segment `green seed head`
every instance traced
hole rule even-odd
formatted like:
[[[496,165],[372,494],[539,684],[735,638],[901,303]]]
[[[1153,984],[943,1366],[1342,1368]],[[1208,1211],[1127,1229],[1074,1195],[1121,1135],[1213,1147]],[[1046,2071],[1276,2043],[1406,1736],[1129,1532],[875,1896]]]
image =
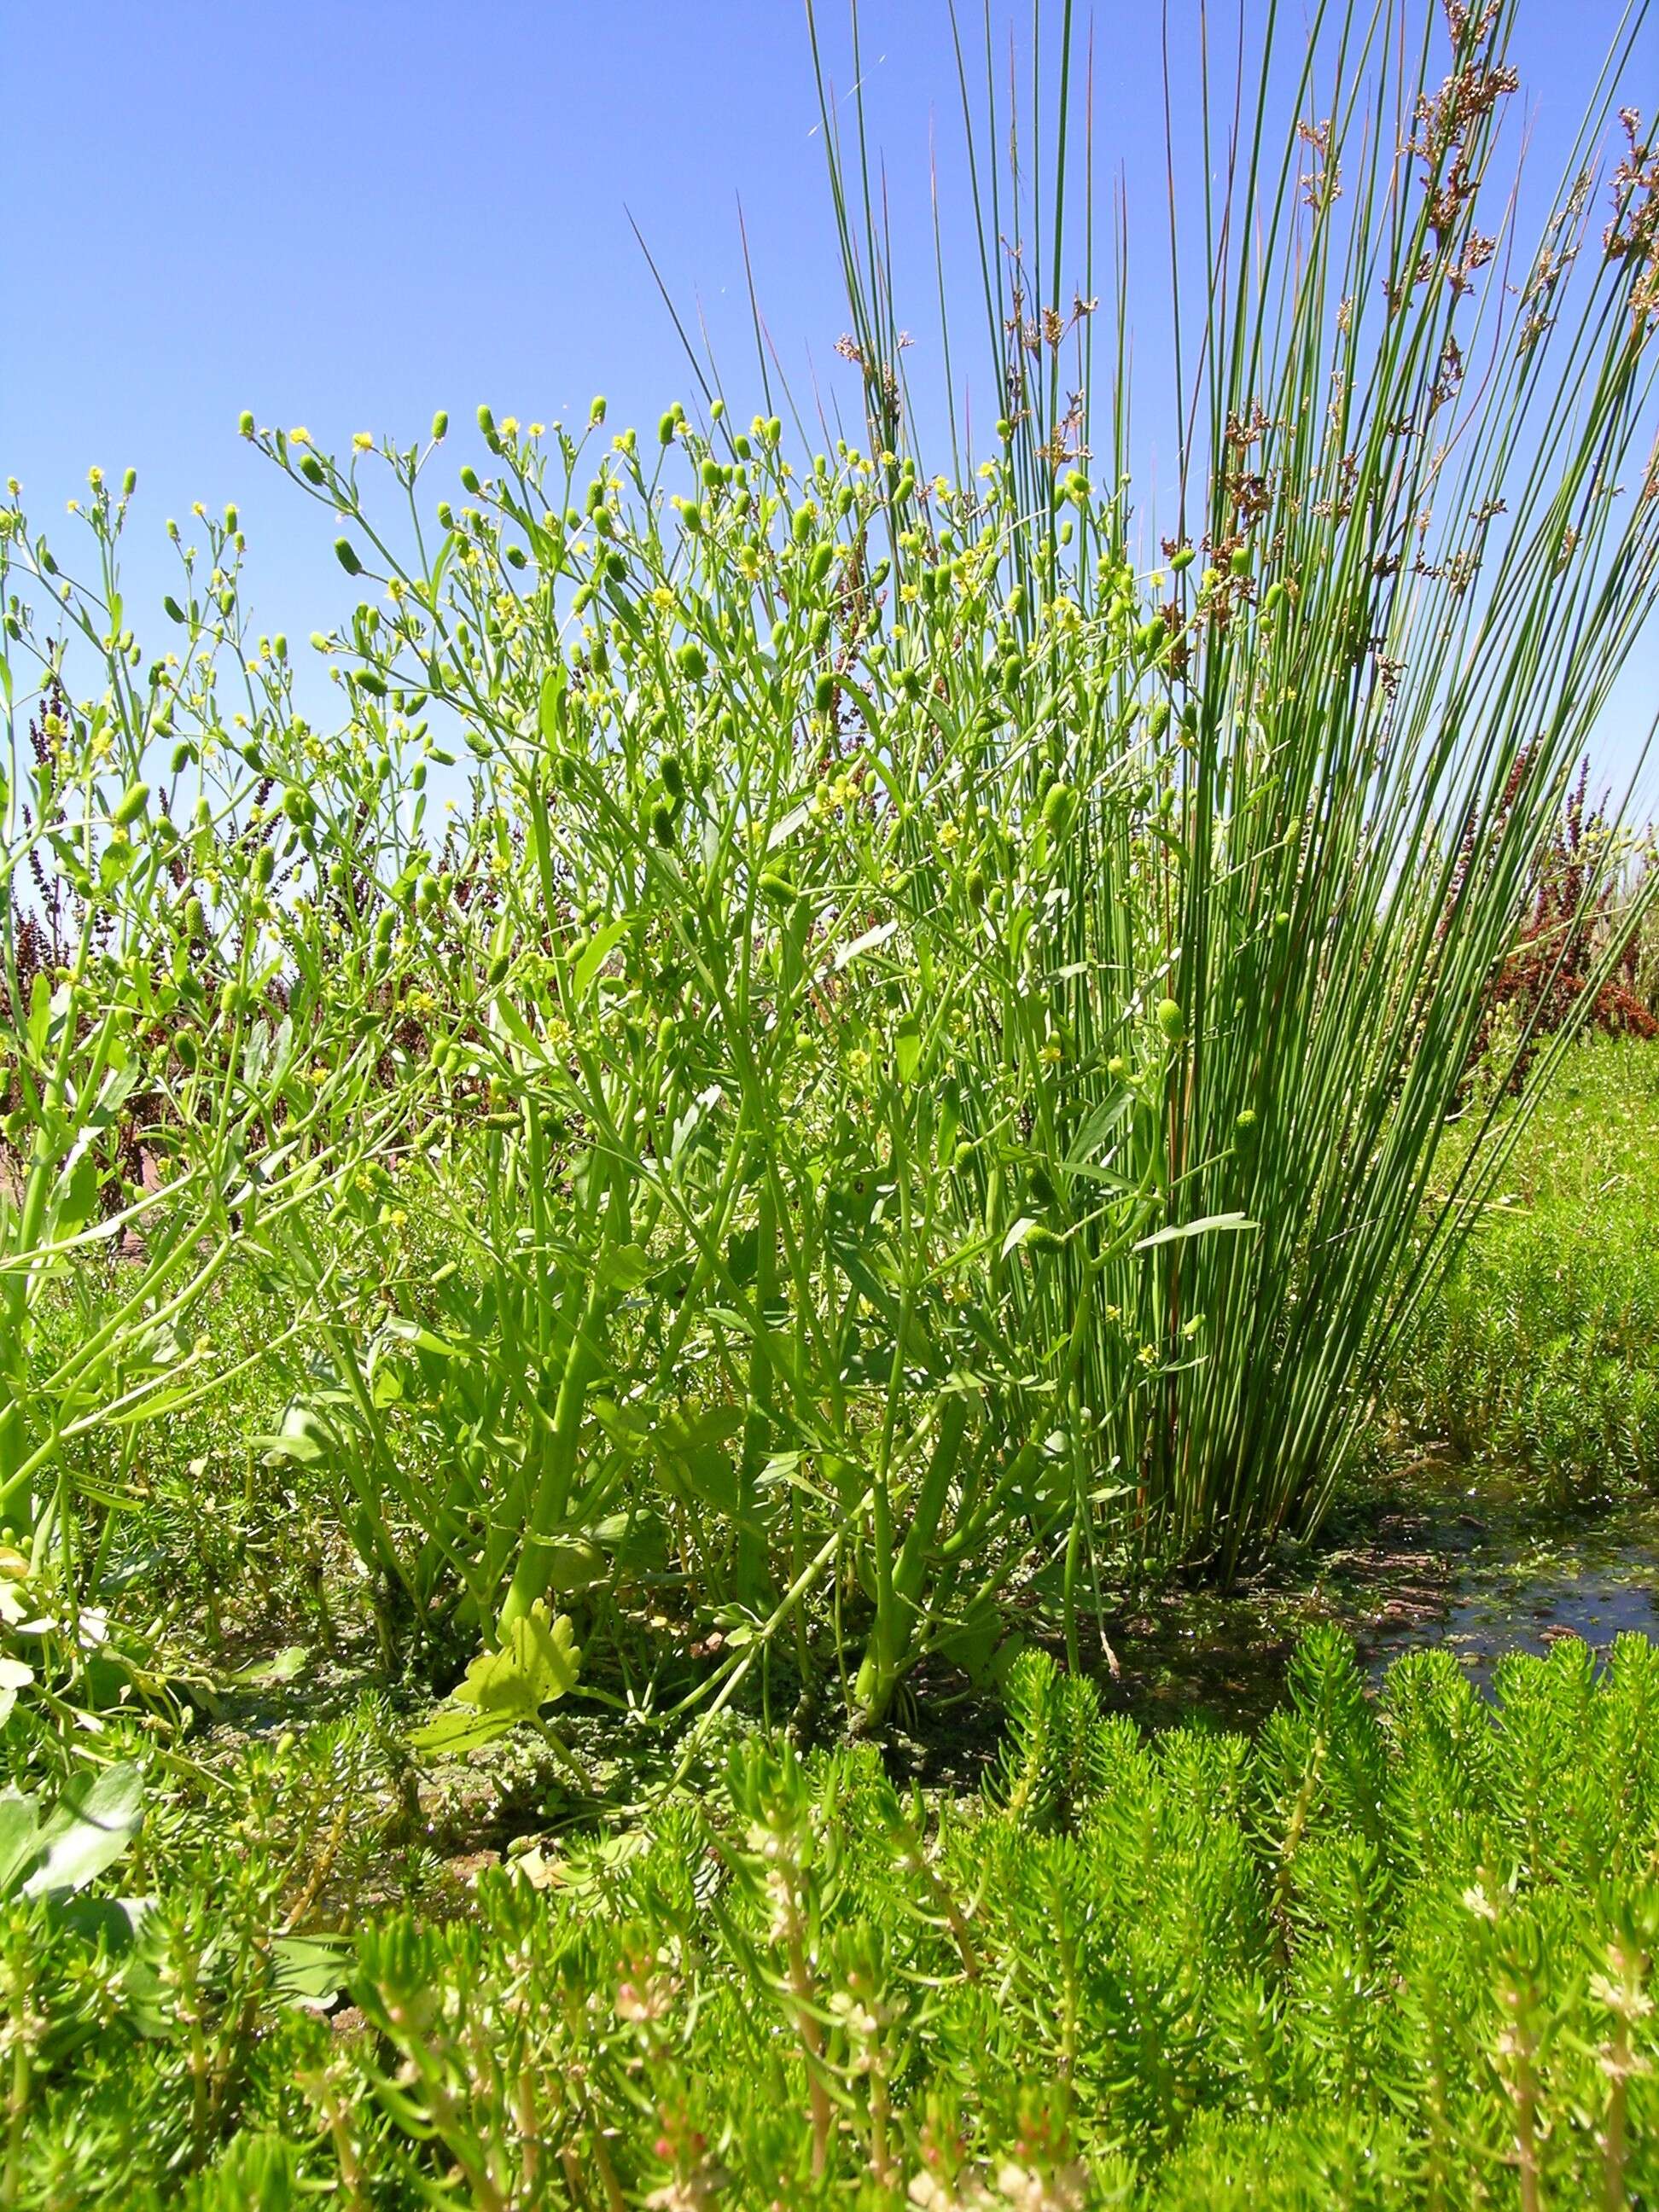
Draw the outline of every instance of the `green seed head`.
[[[255,432],[255,420],[252,410],[243,410],[239,417],[239,434],[245,438],[252,438]]]
[[[1156,1018],[1160,1030],[1167,1041],[1173,1044],[1180,1042],[1184,1034],[1184,1018],[1180,1004],[1171,998],[1164,998],[1156,1008]]]
[[[680,761],[676,754],[670,752],[663,756],[659,765],[659,771],[663,786],[672,799],[678,800],[683,797],[685,787],[684,773]]]
[[[335,551],[339,563],[349,575],[355,577],[362,574],[362,562],[347,538],[342,537],[335,541]]]
[[[674,816],[672,808],[665,803],[659,802],[651,811],[651,828],[657,842],[664,848],[672,848],[675,842]]]
[[[1257,1126],[1258,1116],[1254,1109],[1245,1109],[1241,1111],[1237,1117],[1235,1124],[1235,1134],[1241,1141],[1248,1139],[1254,1132]]]
[[[131,825],[144,813],[150,796],[149,787],[143,781],[135,781],[129,786],[114,811],[112,820],[117,826],[125,828]]]
[[[447,410],[439,410],[434,416],[431,427],[431,436],[434,442],[441,441],[447,435],[448,426],[448,417]]]
[[[701,645],[694,640],[688,641],[678,648],[677,662],[682,674],[691,682],[701,682],[708,672],[707,657]]]
[[[1049,790],[1043,800],[1042,816],[1043,824],[1052,838],[1062,837],[1070,826],[1075,811],[1076,795],[1072,787],[1057,781]]]

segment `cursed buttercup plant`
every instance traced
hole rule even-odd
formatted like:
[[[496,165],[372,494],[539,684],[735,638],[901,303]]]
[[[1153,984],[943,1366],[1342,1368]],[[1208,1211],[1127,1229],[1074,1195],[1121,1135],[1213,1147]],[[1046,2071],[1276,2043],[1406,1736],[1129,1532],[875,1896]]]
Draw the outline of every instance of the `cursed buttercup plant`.
[[[1604,91],[1534,252],[1498,234],[1508,9],[1319,25],[1281,149],[1274,62],[1195,210],[1216,277],[1195,316],[1177,296],[1183,462],[1168,516],[1135,508],[1123,348],[1097,391],[1091,234],[1072,219],[1063,132],[1041,211],[986,153],[1000,95],[966,100],[1001,418],[990,454],[954,486],[921,466],[878,225],[860,214],[864,172],[830,132],[866,432],[792,460],[779,418],[668,411],[652,436],[480,417],[459,506],[425,495],[446,435],[328,459],[306,433],[243,428],[321,507],[362,604],[320,646],[347,712],[331,737],[295,711],[286,645],[247,632],[228,523],[173,604],[191,656],[140,683],[120,605],[107,489],[91,514],[104,578],[66,604],[109,678],[30,811],[21,757],[10,775],[10,945],[21,943],[24,859],[51,854],[87,915],[60,1013],[31,985],[19,1125],[33,1149],[22,1204],[5,1201],[8,1296],[26,1314],[76,1244],[43,1209],[84,1194],[143,1037],[150,1126],[179,1164],[145,1205],[150,1286],[119,1311],[178,1331],[234,1261],[286,1299],[289,1413],[261,1449],[325,1492],[376,1585],[385,1633],[501,1648],[538,1603],[578,1607],[589,1665],[655,1623],[629,1701],[727,1700],[758,1664],[874,1722],[930,1652],[983,1673],[1015,1578],[1059,1613],[1075,1658],[1109,1550],[1237,1565],[1320,1510],[1414,1314],[1455,1249],[1499,1150],[1478,1140],[1437,1183],[1435,1158],[1567,775],[1655,592],[1653,185],[1639,119],[1610,179],[1589,174]],[[89,1407],[12,1331],[6,1481],[46,1540],[44,1480],[82,1431],[173,1403],[166,1355]],[[429,765],[468,763],[474,794],[440,840],[427,829]],[[59,572],[11,507],[5,562],[52,608]],[[17,639],[56,683],[64,655],[19,599]],[[228,716],[206,671],[233,649],[248,702]],[[689,1686],[670,1624],[720,1655]],[[198,948],[236,969],[202,1006]],[[1073,94],[1066,10],[1060,113]]]

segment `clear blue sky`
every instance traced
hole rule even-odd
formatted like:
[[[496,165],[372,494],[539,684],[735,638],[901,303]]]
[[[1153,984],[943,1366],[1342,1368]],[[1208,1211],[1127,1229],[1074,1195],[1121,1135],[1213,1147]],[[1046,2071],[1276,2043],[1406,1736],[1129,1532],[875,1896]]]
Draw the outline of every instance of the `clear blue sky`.
[[[238,501],[250,540],[253,599],[265,625],[303,634],[338,611],[325,522],[235,437],[240,409],[341,446],[359,428],[413,437],[441,404],[466,423],[480,398],[525,419],[568,417],[605,391],[614,422],[653,422],[667,400],[692,392],[680,347],[627,223],[632,209],[679,304],[707,312],[736,412],[758,405],[736,216],[741,198],[764,313],[803,400],[816,374],[856,414],[854,380],[831,349],[845,323],[801,0],[482,0],[465,9],[428,0],[15,0],[0,11],[0,82],[7,87],[7,192],[0,260],[9,342],[0,379],[0,472],[20,476],[33,519],[56,530],[90,462],[140,471],[127,597],[142,635],[160,639],[159,595],[171,580],[161,523],[195,500]],[[950,227],[960,239],[957,84],[945,0],[863,0],[864,52],[872,123],[890,175],[896,253],[924,378],[936,347],[927,189],[929,129],[937,129]],[[1154,375],[1163,355],[1161,225],[1164,157],[1158,8],[1106,0],[1096,9],[1097,192],[1121,170],[1146,228],[1131,301],[1140,367]],[[1619,0],[1529,0],[1516,46],[1540,175],[1554,171],[1598,57],[1621,15]],[[1621,697],[1610,758],[1659,703],[1659,658],[1650,641]],[[1177,86],[1191,100],[1197,0],[1169,0]],[[823,0],[823,28],[840,87],[849,82],[843,9]],[[1641,74],[1659,97],[1659,27],[1648,27]],[[958,256],[965,325],[973,313],[972,269]]]

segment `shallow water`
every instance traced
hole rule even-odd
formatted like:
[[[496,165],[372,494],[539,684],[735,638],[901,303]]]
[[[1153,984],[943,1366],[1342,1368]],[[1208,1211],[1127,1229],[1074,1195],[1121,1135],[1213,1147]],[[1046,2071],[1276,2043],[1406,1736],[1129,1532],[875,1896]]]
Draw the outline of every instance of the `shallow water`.
[[[1249,1587],[1226,1599],[1171,1588],[1118,1622],[1120,1676],[1101,1682],[1109,1703],[1153,1724],[1181,1720],[1234,1729],[1255,1727],[1281,1694],[1285,1667],[1300,1632],[1318,1620],[1334,1620],[1353,1633],[1373,1683],[1403,1650],[1446,1645],[1487,1695],[1499,1660],[1508,1652],[1544,1653],[1562,1637],[1577,1636],[1601,1652],[1626,1631],[1659,1638],[1659,1502],[1643,1498],[1565,1518],[1543,1512],[1490,1482],[1474,1487],[1420,1473],[1413,1489],[1322,1557],[1285,1558]]]
[[[1507,1652],[1545,1653],[1562,1638],[1577,1636],[1601,1653],[1623,1632],[1659,1637],[1659,1510],[1645,1500],[1547,1534],[1528,1532],[1501,1510],[1461,1558],[1456,1553],[1443,1605],[1433,1619],[1407,1625],[1384,1622],[1370,1638],[1372,1670],[1376,1674],[1398,1651],[1429,1643],[1452,1648],[1482,1692],[1490,1694],[1496,1664]]]

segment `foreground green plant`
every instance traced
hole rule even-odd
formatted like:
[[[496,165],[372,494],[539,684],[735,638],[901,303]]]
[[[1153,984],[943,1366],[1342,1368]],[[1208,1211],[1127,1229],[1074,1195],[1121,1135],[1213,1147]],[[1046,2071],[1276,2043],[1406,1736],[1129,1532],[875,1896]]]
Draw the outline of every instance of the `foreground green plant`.
[[[1440,2207],[1641,2204],[1659,2184],[1653,1965],[1659,1929],[1659,1653],[1627,1637],[1601,1674],[1582,1644],[1503,1665],[1495,1707],[1484,1707],[1447,1652],[1397,1661],[1374,1705],[1343,1640],[1319,1632],[1293,1662],[1290,1698],[1256,1741],[1176,1729],[1149,1742],[1043,1658],[1023,1657],[1010,1677],[1008,1741],[978,1797],[939,1804],[896,1791],[870,1747],[800,1759],[756,1740],[738,1747],[708,1797],[665,1806],[642,1827],[483,1875],[468,1911],[441,1926],[394,1913],[359,1927],[346,1979],[366,2025],[345,2032],[283,2008],[255,1951],[240,1968],[230,1932],[244,1888],[268,1916],[283,1828],[262,1772],[263,1832],[225,1900],[228,1958],[185,1974],[223,1880],[215,1852],[154,1869],[175,1972],[144,1994],[143,2039],[118,1983],[106,1984],[102,2031],[40,2073],[17,2203],[125,2202],[229,2205],[253,2179],[361,2205],[817,2204]],[[37,1918],[32,1999],[45,2051],[55,2008],[85,2002],[63,1943]],[[299,1803],[327,1769],[300,1747],[279,1802]],[[125,2162],[98,2179],[85,2154],[119,2138]]]

